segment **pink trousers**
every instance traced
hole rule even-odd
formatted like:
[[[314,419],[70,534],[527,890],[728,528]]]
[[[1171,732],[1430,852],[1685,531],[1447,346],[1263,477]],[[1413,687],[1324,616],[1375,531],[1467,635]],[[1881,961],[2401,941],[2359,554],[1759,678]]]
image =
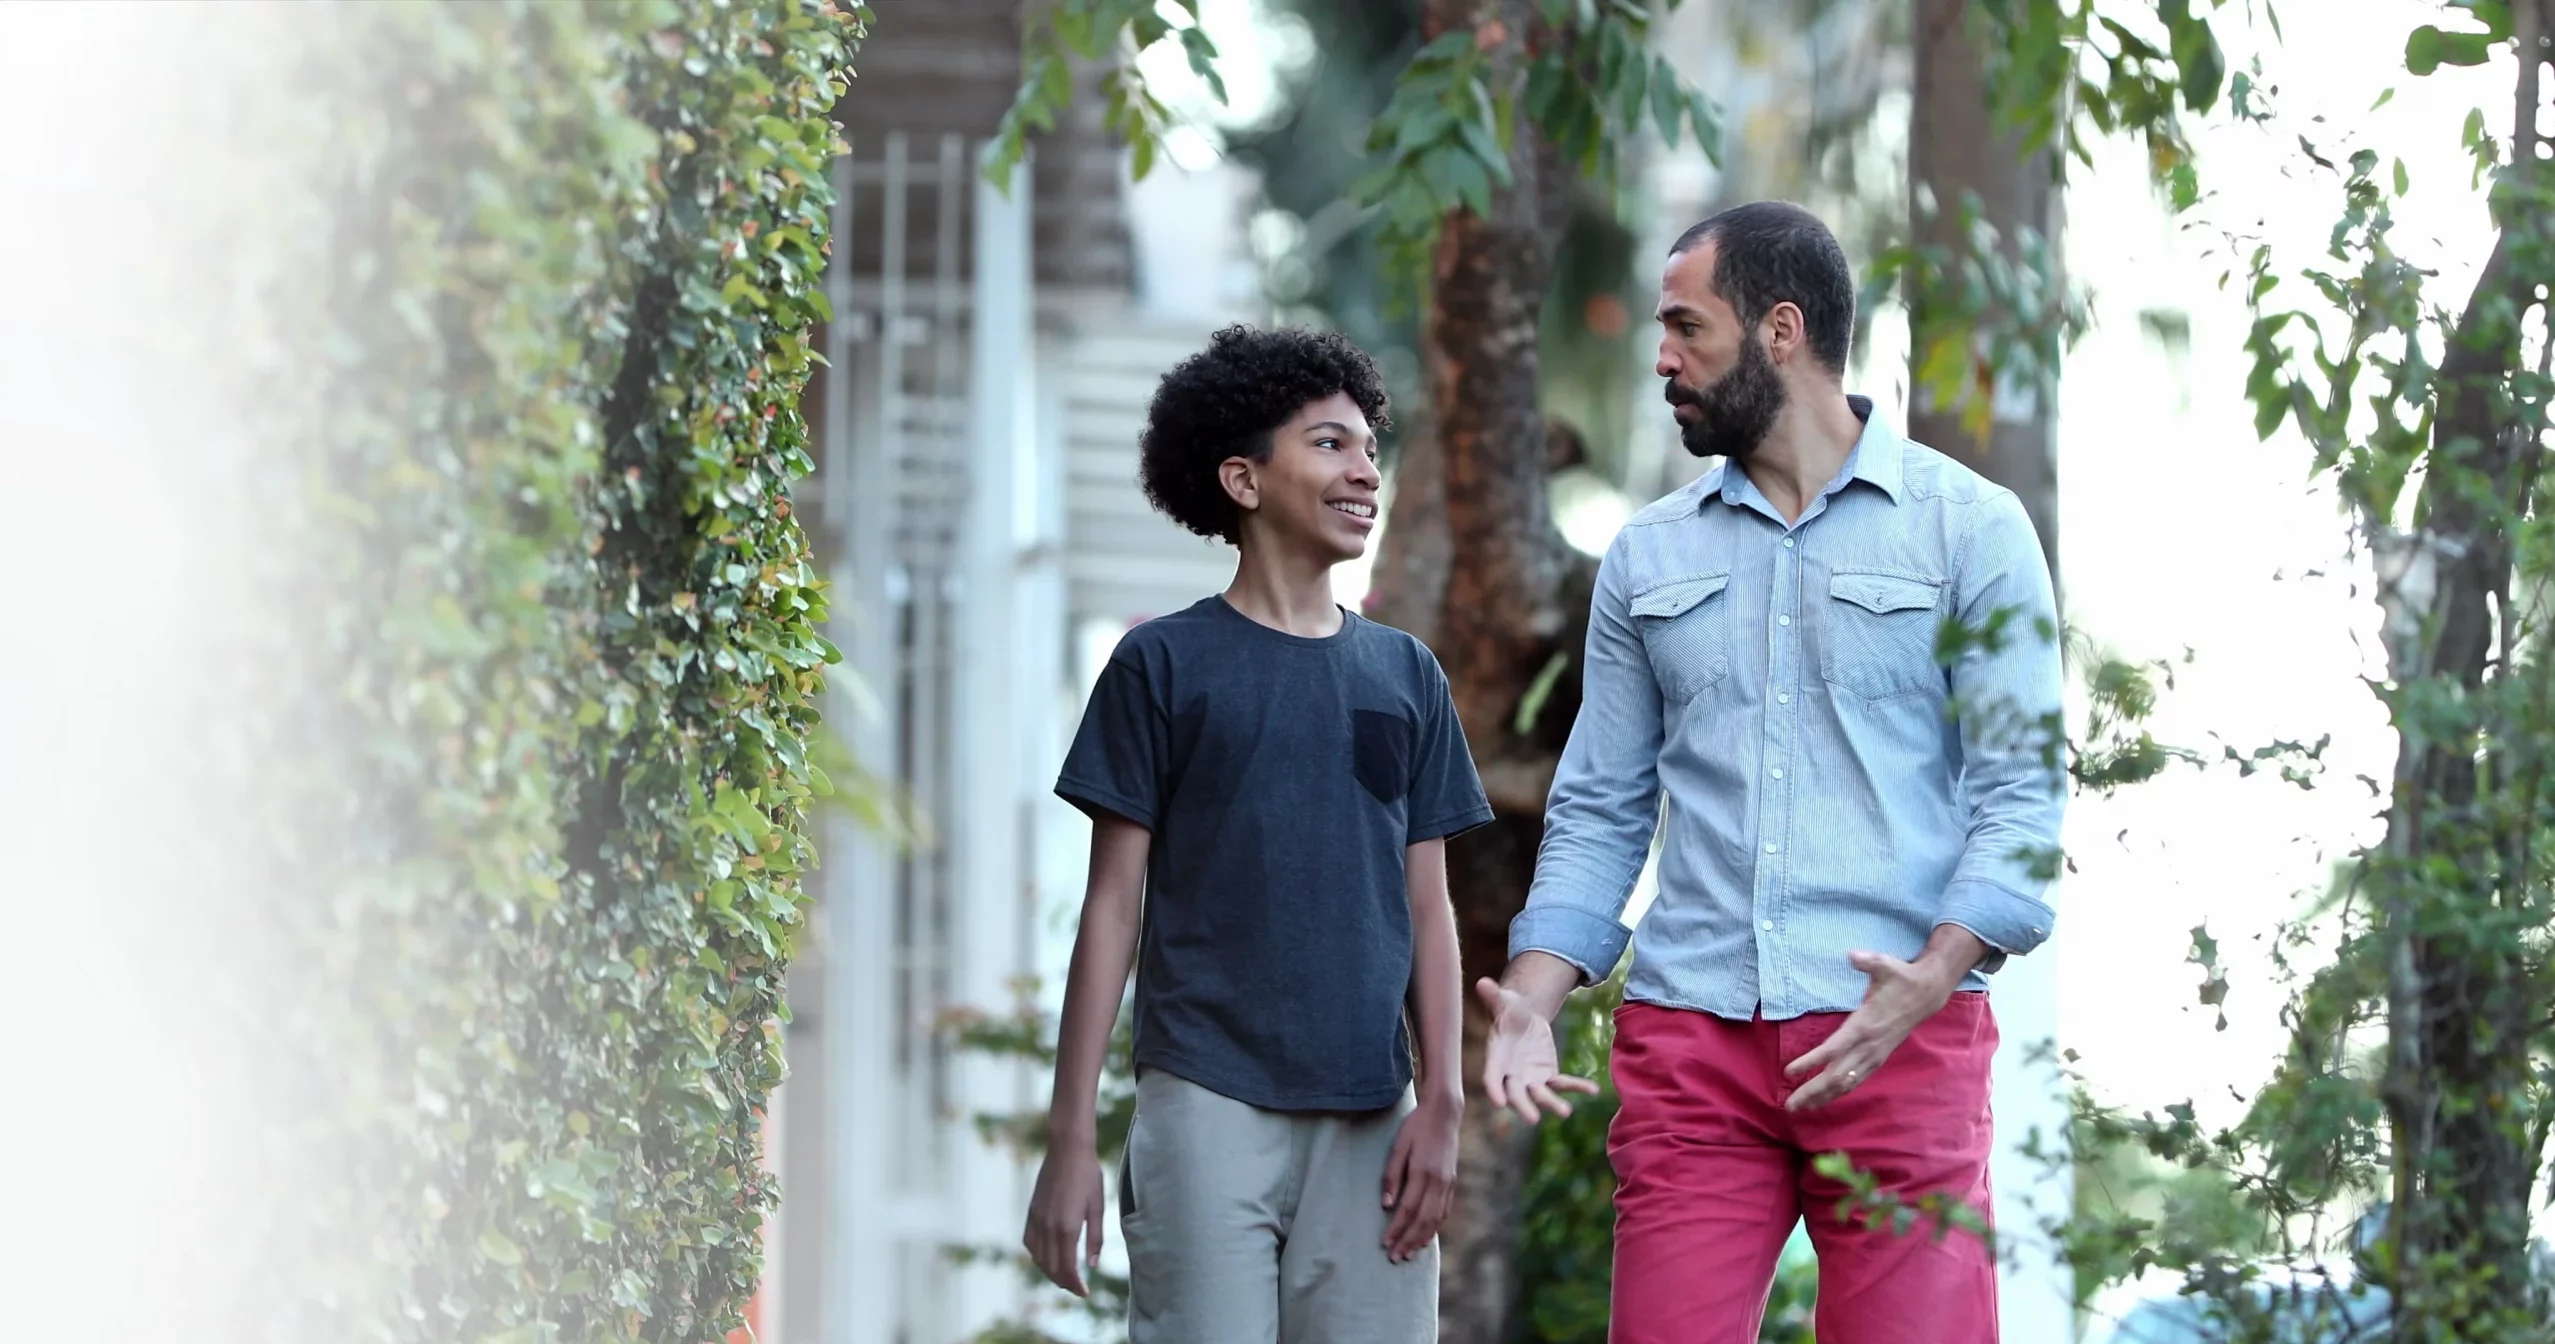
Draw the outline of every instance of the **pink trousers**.
[[[1820,1344],[1995,1344],[1998,1328],[1994,1256],[1981,1236],[1921,1214],[1903,1229],[1863,1209],[1838,1210],[1852,1192],[1811,1165],[1821,1154],[1842,1153],[1912,1211],[1926,1195],[1948,1195],[1986,1215],[1990,1207],[1990,1064],[1999,1037],[1984,994],[1962,993],[1912,1033],[1868,1080],[1828,1106],[1796,1115],[1783,1109],[1795,1086],[1782,1069],[1834,1033],[1844,1014],[1743,1022],[1634,1002],[1618,1011],[1612,1071],[1622,1104],[1609,1133],[1609,1155],[1618,1180],[1611,1344],[1755,1344],[1780,1249],[1803,1217],[1819,1260],[1815,1332]]]

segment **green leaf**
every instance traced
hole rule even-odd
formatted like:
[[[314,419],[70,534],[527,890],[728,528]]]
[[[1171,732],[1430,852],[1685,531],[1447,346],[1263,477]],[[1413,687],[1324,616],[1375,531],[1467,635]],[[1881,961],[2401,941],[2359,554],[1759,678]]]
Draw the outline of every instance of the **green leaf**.
[[[2191,209],[2199,200],[2199,189],[2195,169],[2189,161],[2176,163],[2168,176],[2173,210],[2178,213]]]
[[[1461,122],[1461,138],[1471,157],[1478,161],[1479,168],[1487,173],[1502,186],[1511,185],[1512,173],[1507,157],[1490,131],[1478,122],[1469,120]]]
[[[1447,32],[1424,46],[1412,57],[1412,65],[1419,65],[1449,62],[1477,51],[1476,37],[1471,29],[1464,28]]]
[[[2405,64],[2408,71],[2417,76],[2428,76],[2444,65],[2463,67],[2482,65],[2489,59],[2494,40],[2486,34],[2445,32],[2432,24],[2415,28],[2408,37],[2405,50]]]
[[[1568,82],[1566,61],[1559,53],[1548,53],[1537,58],[1530,67],[1525,90],[1524,104],[1530,118],[1539,123],[1550,120]]]
[[[1719,115],[1712,103],[1698,90],[1688,94],[1688,116],[1698,142],[1712,161],[1718,164],[1721,156]]]
[[[1190,67],[1207,85],[1211,94],[1219,104],[1230,104],[1226,89],[1216,64],[1219,52],[1200,24],[1193,24],[1180,30],[1180,39]]]
[[[1649,99],[1650,62],[1644,59],[1642,51],[1627,44],[1627,54],[1612,92],[1616,119],[1626,133],[1638,130],[1642,111]]]
[[[518,1245],[502,1233],[494,1229],[482,1230],[477,1241],[479,1251],[490,1260],[506,1266],[520,1266],[523,1262],[523,1254]]]
[[[2186,16],[2182,22],[2173,26],[2170,33],[2173,56],[2178,69],[2184,105],[2193,112],[2206,112],[2213,106],[2221,90],[2225,74],[2223,53],[2207,20]]]
[[[1679,142],[1681,130],[1682,91],[1679,78],[1665,57],[1659,57],[1656,62],[1650,85],[1651,119],[1669,149],[1675,149]]]
[[[1541,712],[1570,662],[1568,651],[1558,649],[1553,652],[1522,694],[1514,720],[1513,729],[1518,736],[1531,735],[1540,719]]]
[[[1449,174],[1455,197],[1478,217],[1488,217],[1492,207],[1492,184],[1480,161],[1471,154],[1451,153],[1446,157],[1450,160]]]
[[[1422,108],[1401,119],[1392,137],[1391,152],[1397,156],[1407,155],[1435,141],[1454,127],[1455,116],[1440,104]],[[1380,119],[1376,125],[1379,133],[1392,123]]]
[[[1457,175],[1458,165],[1472,166],[1478,172],[1478,164],[1466,150],[1452,148],[1431,149],[1416,159],[1419,181],[1424,185],[1428,212],[1433,215],[1453,208],[1463,200]]]
[[[1103,34],[1095,21],[1095,14],[1087,5],[1065,3],[1054,6],[1049,12],[1049,19],[1056,37],[1066,48],[1088,59],[1098,56],[1098,42]],[[1115,23],[1109,27],[1114,34]]]
[[[2490,42],[2508,41],[2514,34],[2512,10],[2507,0],[2449,0],[2451,7],[2468,11],[2484,23],[2486,31],[2484,35]]]

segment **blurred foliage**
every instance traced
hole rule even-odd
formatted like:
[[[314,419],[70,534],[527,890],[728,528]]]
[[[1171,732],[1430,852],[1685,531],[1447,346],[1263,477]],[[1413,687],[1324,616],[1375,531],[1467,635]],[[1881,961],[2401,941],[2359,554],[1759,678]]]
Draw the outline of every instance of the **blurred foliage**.
[[[777,1196],[761,1158],[761,1112],[781,1073],[782,975],[803,925],[811,807],[830,782],[809,757],[831,648],[818,632],[826,601],[788,492],[811,465],[797,398],[814,362],[837,140],[826,114],[845,89],[867,10],[818,0],[564,6],[512,1],[300,10],[297,22],[331,25],[308,74],[325,218],[300,295],[326,425],[301,459],[311,677],[282,736],[315,759],[278,859],[327,896],[301,912],[302,1006],[288,1037],[335,1112],[294,1118],[321,1151],[347,1154],[309,1199],[311,1273],[276,1309],[347,1340],[706,1341],[735,1330],[761,1272],[760,1227]]]
[[[1602,984],[1571,996],[1553,1026],[1562,1071],[1599,1082],[1598,1095],[1574,1099],[1570,1117],[1546,1119],[1537,1129],[1521,1198],[1523,1217],[1518,1254],[1522,1312],[1531,1344],[1603,1344],[1607,1337],[1612,1271],[1615,1178],[1607,1153],[1607,1132],[1620,1105],[1609,1069],[1614,1011],[1622,1001],[1627,962]]]
[[[1987,65],[1985,82],[1994,113],[2030,147],[2058,150],[2051,170],[2063,181],[2069,160],[2091,165],[2091,143],[2105,136],[2137,136],[2145,142],[2151,172],[2178,213],[2198,203],[2198,181],[2182,116],[2209,113],[2229,86],[2225,57],[2211,20],[2226,0],[2140,0],[1983,0],[1963,13]],[[1866,310],[1894,290],[1922,321],[1908,374],[1931,404],[1956,409],[1966,433],[1983,444],[1990,434],[1999,388],[2054,388],[2062,357],[2092,321],[2089,298],[2064,280],[2054,240],[2025,225],[2006,238],[1971,191],[1947,200],[1919,191],[1912,207],[1923,224],[1950,215],[1949,244],[1900,243],[1880,251],[1866,271],[1861,307]],[[2240,103],[2251,90],[2251,76],[2239,73],[2232,88]],[[2264,0],[2260,12],[2276,28],[2277,15]]]
[[[2400,742],[2392,778],[2363,780],[2382,805],[2386,831],[2269,943],[2289,1048],[2236,1125],[2211,1129],[2186,1102],[2136,1116],[2082,1107],[2077,1137],[2104,1163],[2127,1151],[2148,1167],[2144,1192],[2100,1207],[2088,1200],[2058,1233],[2085,1286],[2149,1273],[2180,1282],[2197,1339],[2252,1341],[2362,1338],[2543,1344],[2555,1313],[2555,1254],[2532,1235],[2555,1115],[2555,890],[2539,862],[2555,819],[2540,783],[2555,745],[2544,594],[2555,575],[2543,466],[2555,386],[2545,325],[2555,270],[2555,194],[2538,121],[2555,6],[2469,2],[2402,37],[2406,67],[2416,78],[2512,52],[2509,110],[2478,108],[2431,123],[2436,143],[2465,151],[2473,177],[2432,187],[2480,195],[2494,238],[2466,293],[2441,296],[2439,244],[2399,230],[2396,210],[2415,191],[2409,172],[2320,116],[2296,120],[2291,172],[2333,184],[2336,216],[2318,257],[2283,259],[2247,224],[2219,223],[2228,285],[2252,306],[2246,392],[2263,438],[2294,424],[2317,474],[2331,479],[2374,577],[2387,672],[2370,683]],[[2222,62],[2189,31],[2196,5],[2156,0],[2167,41],[2146,51],[2115,45],[2158,79],[2164,50],[2188,87],[2181,110],[2207,111]],[[2175,102],[2150,91],[2111,100],[2108,113],[2138,107],[2150,150],[2178,208],[2209,199],[2171,124]],[[2224,752],[2224,762],[2312,788],[2321,771],[2322,742]],[[2230,115],[2268,130],[2289,131],[2258,68],[2227,81]],[[2223,1010],[2229,986],[2207,927],[2192,931],[2200,1002]]]
[[[970,1344],[1064,1344],[1043,1327],[1048,1318],[1062,1314],[1076,1322],[1070,1338],[1077,1341],[1124,1341],[1129,1286],[1125,1277],[1102,1272],[1085,1274],[1090,1296],[1080,1300],[1053,1288],[1019,1245],[956,1245],[944,1248],[955,1262],[1010,1264],[1037,1293],[1029,1315],[998,1321],[974,1337]],[[1055,1018],[1042,1010],[1025,1004],[1001,1015],[967,1011],[950,1014],[941,1025],[955,1047],[1032,1064],[1051,1073],[1056,1059]],[[1132,1015],[1123,1011],[1111,1035],[1097,1087],[1094,1138],[1100,1167],[1115,1182],[1135,1112],[1136,1082],[1132,1054]],[[980,1138],[1009,1148],[1025,1160],[1035,1161],[1048,1147],[1047,1110],[1042,1108],[1018,1113],[978,1113],[970,1118]]]
[[[1534,34],[1512,30],[1496,19],[1429,39],[1408,56],[1362,140],[1367,170],[1347,183],[1346,198],[1380,216],[1377,240],[1390,310],[1415,311],[1424,295],[1440,219],[1460,208],[1487,215],[1493,192],[1512,183],[1510,156],[1519,119],[1528,118],[1573,170],[1611,189],[1621,166],[1621,147],[1648,126],[1673,145],[1689,130],[1708,150],[1719,141],[1718,117],[1707,98],[1649,46],[1655,11],[1647,0],[1533,0]],[[1157,43],[1177,42],[1196,73],[1221,97],[1216,47],[1197,21],[1196,0],[1057,0],[1024,24],[1023,81],[983,169],[990,180],[1006,185],[1032,131],[1048,129],[1073,94],[1068,57],[1110,62],[1102,83],[1107,127],[1130,146],[1139,180],[1157,161],[1170,114],[1148,87],[1134,56]],[[1527,47],[1522,80],[1503,79],[1492,53],[1522,42]]]

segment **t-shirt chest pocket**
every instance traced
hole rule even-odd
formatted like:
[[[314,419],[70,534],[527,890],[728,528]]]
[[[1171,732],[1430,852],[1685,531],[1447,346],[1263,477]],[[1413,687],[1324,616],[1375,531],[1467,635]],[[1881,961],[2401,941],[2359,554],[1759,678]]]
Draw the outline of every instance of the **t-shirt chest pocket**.
[[[1942,582],[1898,571],[1838,569],[1829,580],[1829,601],[1822,606],[1822,671],[1827,682],[1868,700],[1879,700],[1939,687],[1943,676],[1935,655]]]
[[[1404,715],[1386,710],[1356,709],[1352,710],[1352,757],[1355,776],[1368,793],[1387,807],[1399,803],[1410,790],[1416,734],[1410,721]]]
[[[1662,697],[1681,704],[1727,678],[1730,670],[1730,600],[1726,594],[1730,576],[1726,572],[1683,576],[1662,581],[1635,594],[1628,606]]]

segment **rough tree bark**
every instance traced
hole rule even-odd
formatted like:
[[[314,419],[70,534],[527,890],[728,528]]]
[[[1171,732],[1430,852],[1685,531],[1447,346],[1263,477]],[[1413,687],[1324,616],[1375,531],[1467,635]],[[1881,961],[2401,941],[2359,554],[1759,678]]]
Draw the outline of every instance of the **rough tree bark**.
[[[2377,858],[2388,937],[2388,1067],[2383,1089],[2396,1146],[2392,1219],[2399,1340],[2518,1340],[2510,1325],[2528,1279],[2529,1195],[2538,1160],[2526,1116],[2533,1000],[2518,930],[2510,925],[2535,877],[2529,843],[2537,815],[2534,763],[2485,756],[2507,798],[2487,797],[2472,736],[2427,737],[2407,731],[2396,769],[2386,837]],[[2514,656],[2513,553],[2502,521],[2533,496],[2539,456],[2533,432],[2514,428],[2505,388],[2524,370],[2521,316],[2534,304],[2537,272],[2522,256],[2544,248],[2541,223],[2510,207],[2495,211],[2501,230],[2439,365],[2439,404],[2416,529],[2400,535],[2375,516],[2363,523],[2377,543],[2392,675],[2400,682],[2432,677],[2459,687],[2469,704],[2489,705],[2498,678],[2549,673]],[[2521,185],[2535,169],[2542,36],[2555,28],[2555,0],[2513,7],[2519,48],[2512,134]]]
[[[2009,255],[2022,229],[2035,230],[2055,244],[2059,234],[2061,195],[2048,149],[2026,151],[2019,133],[1992,116],[1981,51],[1966,16],[1970,0],[1916,0],[1913,25],[1914,75],[1909,148],[1910,224],[1915,244],[1964,251],[1960,205],[1966,193],[1976,194],[1984,220],[1995,226]],[[1959,406],[1937,406],[1922,386],[1912,387],[1908,436],[1953,456],[2019,495],[2030,515],[2055,575],[2057,560],[2057,504],[2051,388],[1999,383],[1990,438],[1983,445],[1961,424]],[[1920,357],[1940,335],[1962,340],[1969,318],[1936,310],[1921,293],[1912,296],[1912,348]],[[1929,195],[1935,208],[1930,213],[1921,205]]]
[[[1497,819],[1450,847],[1449,866],[1467,983],[1504,967],[1508,921],[1523,905],[1541,835],[1544,800],[1579,695],[1575,673],[1563,676],[1528,735],[1515,732],[1516,711],[1529,684],[1557,652],[1576,662],[1594,566],[1569,550],[1549,517],[1545,428],[1538,401],[1538,324],[1567,213],[1569,171],[1521,116],[1511,154],[1515,185],[1497,193],[1487,218],[1460,211],[1447,219],[1436,251],[1422,345],[1430,407],[1427,426],[1405,447],[1371,605],[1376,615],[1427,638],[1441,662]],[[1441,1338],[1447,1344],[1507,1344],[1517,1319],[1519,1198],[1532,1133],[1479,1098],[1478,1079],[1487,1026],[1468,993],[1464,1045],[1467,1106],[1457,1207],[1442,1235]],[[1505,76],[1518,72],[1541,32],[1530,0],[1425,0],[1424,37],[1468,30],[1480,34]]]

